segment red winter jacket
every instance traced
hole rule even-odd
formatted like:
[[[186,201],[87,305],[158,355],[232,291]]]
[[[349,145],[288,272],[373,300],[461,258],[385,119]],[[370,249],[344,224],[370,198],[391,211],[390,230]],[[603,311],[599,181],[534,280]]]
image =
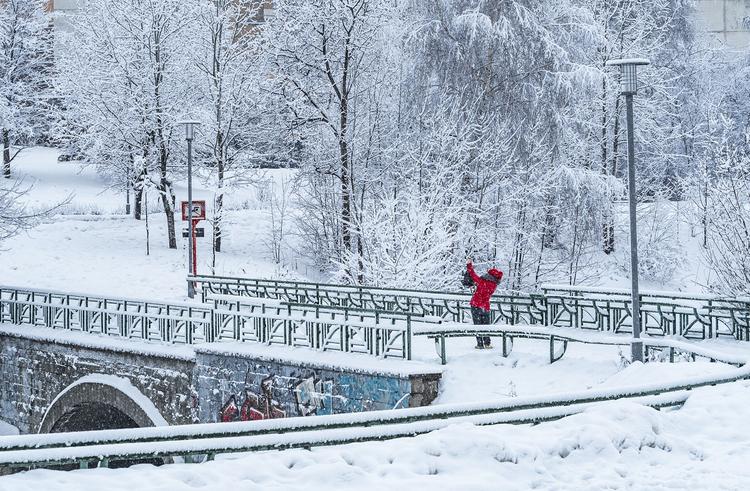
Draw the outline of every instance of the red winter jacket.
[[[489,274],[481,277],[477,275],[473,267],[472,263],[467,263],[467,269],[476,286],[476,290],[471,299],[470,304],[472,307],[476,307],[488,312],[490,309],[490,298],[496,289],[497,285],[501,280],[503,275],[502,271],[493,268],[488,271]]]

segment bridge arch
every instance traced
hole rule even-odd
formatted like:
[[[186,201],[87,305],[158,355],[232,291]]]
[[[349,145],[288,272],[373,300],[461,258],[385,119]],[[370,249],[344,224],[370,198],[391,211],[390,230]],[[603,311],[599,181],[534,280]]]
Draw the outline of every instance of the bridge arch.
[[[38,433],[46,433],[158,426],[164,426],[168,424],[153,403],[125,378],[102,374],[92,374],[83,377],[70,385],[57,395],[47,409],[38,429]]]

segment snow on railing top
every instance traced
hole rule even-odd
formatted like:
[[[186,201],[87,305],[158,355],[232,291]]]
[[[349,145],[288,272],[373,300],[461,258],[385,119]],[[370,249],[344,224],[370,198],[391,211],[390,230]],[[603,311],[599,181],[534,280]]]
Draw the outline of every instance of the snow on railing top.
[[[648,290],[640,290],[638,294],[642,297],[648,297],[674,299],[699,300],[714,301],[737,302],[745,302],[749,300],[742,297],[722,297],[714,294],[688,293],[676,291]],[[556,284],[543,284],[541,288],[546,292],[569,292],[627,296],[631,295],[630,290],[622,288],[614,288],[583,286],[576,286]]]
[[[65,291],[52,289],[40,289],[10,285],[0,285],[0,294],[4,291],[13,291],[26,292],[44,295],[53,295],[62,297],[79,298],[85,298],[91,301],[103,301],[115,303],[127,303],[148,305],[187,308],[197,311],[205,311],[210,310],[203,304],[196,301],[190,302],[168,301],[155,301],[151,299],[147,299],[135,297],[118,297],[103,295],[97,295],[89,293]]]

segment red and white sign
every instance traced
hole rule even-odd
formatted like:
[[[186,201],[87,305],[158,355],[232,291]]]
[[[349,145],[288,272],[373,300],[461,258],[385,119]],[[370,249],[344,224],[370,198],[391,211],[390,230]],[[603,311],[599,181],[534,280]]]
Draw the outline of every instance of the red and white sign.
[[[203,200],[198,200],[200,201],[193,200],[192,205],[192,219],[195,221],[202,220],[206,220],[206,202]],[[188,214],[188,201],[181,201],[182,221],[189,221]]]

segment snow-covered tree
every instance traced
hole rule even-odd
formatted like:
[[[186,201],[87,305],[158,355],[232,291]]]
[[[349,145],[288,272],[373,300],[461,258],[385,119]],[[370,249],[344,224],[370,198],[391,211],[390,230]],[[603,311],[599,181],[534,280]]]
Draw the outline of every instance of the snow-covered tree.
[[[197,25],[198,33],[198,47],[195,62],[199,72],[200,116],[203,122],[201,142],[206,143],[201,147],[216,187],[213,220],[213,236],[214,250],[220,253],[222,245],[222,224],[225,188],[233,182],[246,177],[247,170],[254,166],[254,156],[263,150],[258,148],[260,138],[258,120],[265,107],[260,90],[260,79],[269,75],[260,65],[258,34],[264,20],[264,9],[269,3],[265,0],[214,0],[200,5]]]
[[[5,178],[11,178],[11,163],[20,151],[24,143],[34,138],[39,138],[45,122],[44,109],[48,104],[52,59],[51,21],[46,11],[46,0],[2,0],[0,4],[0,137],[2,141],[3,165],[2,173]]]
[[[719,163],[711,179],[712,191],[702,212],[706,215],[707,236],[706,259],[714,274],[709,286],[718,292],[727,295],[748,295],[750,291],[750,228],[750,157],[746,150],[746,145],[740,148],[732,144],[724,145],[719,156]]]
[[[0,179],[0,248],[3,241],[33,227],[46,218],[55,213],[62,207],[70,202],[70,196],[48,208],[41,209],[28,206],[27,201],[27,195],[31,189],[31,185],[27,184],[21,179]]]
[[[322,261],[329,264],[348,256],[354,257],[354,265],[344,267],[350,278],[362,277],[358,258],[362,252],[357,201],[366,193],[366,186],[358,186],[359,171],[374,163],[382,129],[379,124],[388,113],[380,112],[385,100],[395,96],[388,86],[393,67],[397,64],[391,43],[398,43],[399,16],[393,2],[385,0],[289,0],[278,2],[275,18],[266,29],[266,45],[273,64],[273,92],[284,101],[289,115],[287,127],[297,134],[310,163],[303,173],[313,187],[301,186],[311,192],[307,194],[308,204],[317,201],[318,212],[312,209],[309,217],[317,223],[318,252],[328,257]],[[320,212],[321,205],[327,208],[325,213]]]
[[[158,191],[167,222],[167,240],[170,248],[176,248],[174,208],[173,170],[182,133],[177,123],[195,103],[195,92],[191,84],[195,74],[191,72],[190,43],[194,32],[196,3],[179,0],[90,0],[75,21],[75,32],[68,40],[66,54],[61,63],[64,100],[66,111],[65,121],[75,123],[69,126],[69,137],[87,162],[100,165],[118,180],[136,190],[136,214],[140,214],[140,198],[144,186],[152,186]]]

